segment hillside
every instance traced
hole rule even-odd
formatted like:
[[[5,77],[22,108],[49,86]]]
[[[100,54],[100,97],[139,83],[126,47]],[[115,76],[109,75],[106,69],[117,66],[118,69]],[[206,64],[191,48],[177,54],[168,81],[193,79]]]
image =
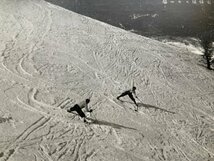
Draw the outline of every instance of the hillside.
[[[164,160],[171,161],[209,161],[214,159],[214,77],[213,73],[200,66],[192,59],[192,55],[181,48],[168,45],[120,29],[66,10],[40,0],[19,0],[0,0],[0,7],[0,93],[0,161],[17,161],[44,160],[53,161],[57,160],[66,161],[160,161]],[[91,96],[90,108],[94,109],[93,113],[97,119],[92,125],[84,124],[78,116],[66,112],[62,107],[69,107]],[[126,102],[122,103],[115,101],[115,97],[125,90],[131,88],[133,84],[137,87],[137,91],[139,107],[139,112],[134,112],[134,107],[129,98],[121,98]]]

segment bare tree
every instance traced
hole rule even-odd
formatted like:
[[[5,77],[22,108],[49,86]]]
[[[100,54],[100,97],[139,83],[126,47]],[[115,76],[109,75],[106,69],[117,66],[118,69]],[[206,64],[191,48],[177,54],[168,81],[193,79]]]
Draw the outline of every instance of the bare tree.
[[[204,49],[204,56],[206,60],[207,64],[207,68],[211,70],[212,69],[211,66],[211,61],[213,54],[213,50],[212,41],[208,39],[202,39],[201,42],[201,44]]]

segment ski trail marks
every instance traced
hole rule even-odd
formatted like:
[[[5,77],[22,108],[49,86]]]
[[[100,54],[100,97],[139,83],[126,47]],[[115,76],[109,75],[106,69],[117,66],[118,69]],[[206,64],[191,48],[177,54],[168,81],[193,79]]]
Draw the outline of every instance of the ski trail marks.
[[[0,158],[2,161],[6,161],[10,159],[9,158],[13,155],[11,154],[14,154],[16,150],[17,149],[20,147],[20,144],[24,143],[29,136],[38,129],[41,128],[47,124],[50,120],[50,118],[45,118],[44,116],[40,118],[32,124],[21,133],[11,144],[10,142],[10,145],[6,147],[4,152],[2,152],[2,157]]]

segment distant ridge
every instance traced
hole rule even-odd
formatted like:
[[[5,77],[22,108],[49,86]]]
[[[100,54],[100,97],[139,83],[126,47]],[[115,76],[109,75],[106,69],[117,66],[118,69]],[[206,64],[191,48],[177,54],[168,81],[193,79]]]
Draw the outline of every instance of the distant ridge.
[[[214,4],[210,1],[212,0],[163,0],[162,3],[165,4],[171,3],[171,4],[175,3],[182,4],[186,3],[187,4],[196,4],[194,5],[198,4],[201,5],[208,4],[209,5]]]

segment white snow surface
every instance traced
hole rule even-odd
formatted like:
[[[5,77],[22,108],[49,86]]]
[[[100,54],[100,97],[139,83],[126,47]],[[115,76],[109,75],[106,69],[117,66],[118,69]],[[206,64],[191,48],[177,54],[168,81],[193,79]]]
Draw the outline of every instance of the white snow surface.
[[[208,71],[203,67],[198,65],[194,58],[198,56],[190,54],[181,48],[175,47],[147,38],[140,36],[69,11],[40,0],[0,0],[0,7],[0,137],[0,161],[109,161],[212,161],[214,156],[214,78],[213,71]],[[83,123],[77,115],[68,113],[62,107],[70,107],[76,103],[91,96],[90,108],[95,109],[93,113],[98,120],[89,125]],[[134,107],[129,98],[121,98],[127,102],[122,103],[115,101],[115,97],[125,90],[131,88],[133,84],[137,87],[137,91],[139,107],[139,112],[134,112]]]

